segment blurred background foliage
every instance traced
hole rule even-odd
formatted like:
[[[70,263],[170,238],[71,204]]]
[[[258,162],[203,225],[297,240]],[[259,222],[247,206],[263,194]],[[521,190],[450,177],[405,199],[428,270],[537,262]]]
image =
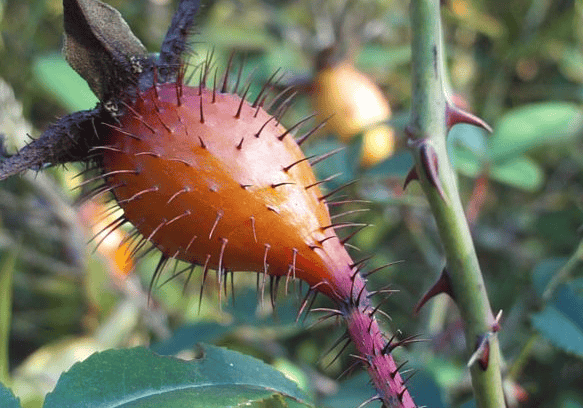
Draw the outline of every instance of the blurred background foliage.
[[[465,125],[455,126],[449,137],[451,157],[460,173],[459,184],[494,309],[504,311],[500,338],[505,360],[505,384],[509,405],[529,407],[583,407],[583,247],[581,241],[583,185],[583,0],[446,0],[442,8],[451,99],[494,125],[493,136]],[[100,228],[95,226],[105,203],[81,203],[76,175],[83,167],[73,164],[0,182],[0,381],[10,385],[25,407],[38,407],[63,370],[98,350],[144,344],[159,353],[189,357],[197,341],[220,345],[261,358],[296,380],[322,407],[355,407],[373,393],[358,370],[338,378],[352,363],[349,352],[323,354],[343,328],[325,323],[306,329],[319,316],[309,316],[303,324],[295,324],[299,287],[278,301],[275,315],[268,302],[258,307],[254,276],[237,274],[235,306],[219,306],[212,285],[207,286],[200,309],[197,271],[183,293],[184,280],[174,279],[148,293],[147,283],[157,260],[146,258],[128,275],[133,263],[117,247],[124,235],[111,234],[96,251],[96,239],[86,244]],[[396,359],[419,371],[411,381],[412,394],[420,406],[472,406],[470,382],[465,366],[463,335],[455,304],[445,297],[435,298],[416,316],[412,311],[418,299],[437,277],[445,264],[434,223],[420,188],[413,182],[405,194],[401,186],[412,163],[403,136],[411,95],[408,2],[392,0],[219,0],[205,2],[193,37],[191,65],[213,52],[218,66],[223,68],[231,51],[245,56],[245,73],[253,71],[258,88],[278,67],[287,73],[281,83],[297,85],[299,93],[284,121],[289,127],[314,109],[310,93],[319,92],[316,59],[325,48],[336,45],[335,59],[345,61],[378,84],[391,106],[390,126],[394,143],[393,155],[372,166],[359,166],[366,131],[348,142],[335,138],[332,130],[313,139],[306,149],[311,153],[328,151],[349,144],[342,152],[315,167],[321,179],[343,171],[327,188],[357,178],[348,195],[369,203],[348,205],[346,210],[371,209],[351,214],[352,220],[374,224],[354,237],[356,259],[373,253],[369,268],[403,260],[371,278],[371,289],[388,285],[397,290],[382,307],[392,317],[384,322],[389,332],[401,330],[404,335],[419,334],[429,341],[396,351]],[[63,37],[61,0],[1,0],[0,5],[0,131],[9,154],[63,114],[93,107],[97,101],[85,84],[60,57]],[[149,50],[157,51],[176,5],[176,0],[111,0]]]

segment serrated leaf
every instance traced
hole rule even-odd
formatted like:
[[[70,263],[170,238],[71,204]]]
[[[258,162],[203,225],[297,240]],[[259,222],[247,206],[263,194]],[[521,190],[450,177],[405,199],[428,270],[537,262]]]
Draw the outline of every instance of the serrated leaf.
[[[159,356],[144,348],[137,348],[126,350],[110,350],[95,354],[83,362],[77,364],[61,376],[53,392],[47,395],[44,408],[91,407],[121,406],[128,407],[178,408],[183,406],[205,408],[235,406],[265,400],[279,394],[305,405],[305,398],[295,383],[287,379],[279,372],[261,361],[239,353],[208,345],[200,345],[200,358],[192,361],[186,361],[171,357]]]
[[[19,408],[21,407],[19,399],[14,396],[10,389],[6,388],[0,381],[0,407],[5,408]]]
[[[508,158],[516,157],[533,148],[548,144],[556,144],[573,137],[580,132],[583,122],[583,115],[581,110],[577,105],[563,102],[548,102],[529,105],[514,110],[505,115],[495,127],[494,133],[490,140],[490,157],[493,162]]]

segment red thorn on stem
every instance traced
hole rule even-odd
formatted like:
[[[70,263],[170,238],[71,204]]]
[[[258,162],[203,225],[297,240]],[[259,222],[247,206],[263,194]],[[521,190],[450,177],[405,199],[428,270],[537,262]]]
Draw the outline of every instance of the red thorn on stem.
[[[441,293],[446,293],[451,297],[455,299],[455,297],[452,291],[450,278],[446,268],[444,268],[440,276],[435,284],[423,295],[421,299],[417,304],[414,309],[414,314],[417,315],[419,311],[425,304],[429,300],[435,296]]]
[[[501,309],[496,316],[493,323],[491,327],[491,331],[494,333],[496,333],[500,331],[501,329],[501,325],[500,323],[502,316],[503,311]]]
[[[438,158],[434,148],[429,142],[425,141],[419,145],[420,159],[421,165],[426,177],[430,183],[438,192],[441,198],[447,203],[447,198],[444,191],[439,178],[438,165]]]
[[[411,181],[419,179],[416,168],[414,166],[409,172],[407,175],[403,185],[403,190],[406,190],[407,187]]]
[[[448,129],[459,123],[464,123],[473,125],[482,128],[492,134],[493,130],[485,121],[478,117],[458,107],[451,102],[446,103],[446,122]]]
[[[485,371],[487,370],[489,363],[490,341],[489,343],[490,337],[495,334],[491,332],[486,333],[486,334],[479,336],[477,341],[476,348],[469,360],[467,366],[470,367],[477,362],[482,370]]]

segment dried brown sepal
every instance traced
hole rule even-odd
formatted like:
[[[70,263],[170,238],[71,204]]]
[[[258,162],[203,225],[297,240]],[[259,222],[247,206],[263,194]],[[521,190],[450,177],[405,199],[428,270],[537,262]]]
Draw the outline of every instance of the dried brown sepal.
[[[133,33],[118,11],[98,0],[63,0],[65,36],[64,54],[71,67],[85,79],[96,96],[103,102],[113,99],[122,94],[128,83],[134,83],[140,71],[140,60],[145,60],[147,56],[147,51],[140,41]]]

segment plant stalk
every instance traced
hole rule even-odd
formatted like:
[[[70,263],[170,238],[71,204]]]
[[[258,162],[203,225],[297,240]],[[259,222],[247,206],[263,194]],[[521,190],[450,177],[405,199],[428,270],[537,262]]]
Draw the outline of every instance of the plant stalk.
[[[411,0],[411,24],[413,28],[412,48],[413,94],[411,117],[407,130],[409,145],[413,152],[416,164],[415,170],[434,215],[444,248],[452,294],[460,311],[464,324],[468,355],[472,356],[470,369],[475,398],[479,408],[499,408],[505,406],[500,370],[501,360],[494,319],[468,225],[458,191],[456,176],[447,154],[446,143],[448,106],[451,106],[445,88],[443,65],[443,47],[440,17],[440,0]],[[490,349],[486,357],[475,359],[476,355],[483,356],[484,349]]]

